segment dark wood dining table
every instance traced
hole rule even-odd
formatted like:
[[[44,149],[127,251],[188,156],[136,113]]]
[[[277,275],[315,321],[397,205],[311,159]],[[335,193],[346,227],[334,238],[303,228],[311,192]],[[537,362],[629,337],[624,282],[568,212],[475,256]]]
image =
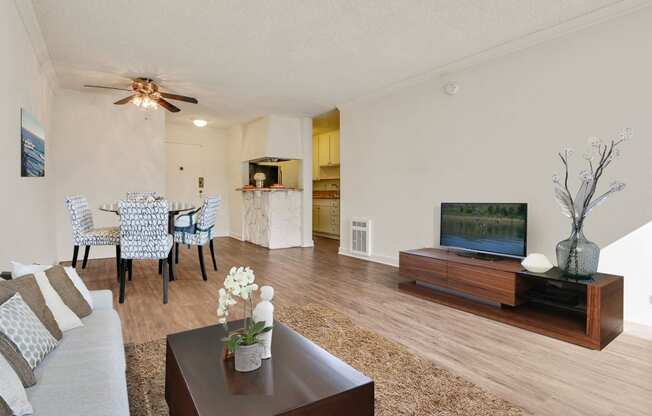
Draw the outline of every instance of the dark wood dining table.
[[[181,213],[191,211],[196,209],[196,207],[193,203],[174,201],[168,201],[168,232],[174,236],[174,222],[175,216]],[[119,215],[118,202],[103,204],[98,208],[102,211],[115,213],[115,214]],[[168,261],[169,273],[169,280],[176,280],[176,277],[174,269],[173,261]],[[131,270],[129,270],[129,274],[131,274]]]

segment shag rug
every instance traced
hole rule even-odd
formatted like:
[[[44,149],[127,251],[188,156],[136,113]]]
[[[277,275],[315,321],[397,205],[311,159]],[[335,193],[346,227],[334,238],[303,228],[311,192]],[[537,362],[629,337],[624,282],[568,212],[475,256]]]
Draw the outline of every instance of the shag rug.
[[[521,409],[504,400],[498,398],[475,385],[437,366],[432,362],[413,353],[403,346],[356,325],[346,316],[329,308],[314,304],[277,308],[275,318],[287,325],[374,380],[375,386],[375,414],[381,416],[409,415],[420,416],[451,416],[455,415],[474,416],[511,416],[524,414]],[[164,394],[165,352],[165,339],[141,344],[129,344],[125,346],[127,358],[127,379],[131,416],[155,416],[168,415]]]

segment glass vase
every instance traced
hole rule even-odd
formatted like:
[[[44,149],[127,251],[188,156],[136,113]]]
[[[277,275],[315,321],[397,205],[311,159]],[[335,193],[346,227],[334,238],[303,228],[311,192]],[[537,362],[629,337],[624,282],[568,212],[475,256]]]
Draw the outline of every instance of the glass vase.
[[[597,273],[600,253],[600,248],[594,243],[586,239],[583,233],[583,226],[579,224],[579,227],[573,227],[570,237],[557,243],[556,254],[558,266],[566,275],[579,279],[589,279],[593,274]]]

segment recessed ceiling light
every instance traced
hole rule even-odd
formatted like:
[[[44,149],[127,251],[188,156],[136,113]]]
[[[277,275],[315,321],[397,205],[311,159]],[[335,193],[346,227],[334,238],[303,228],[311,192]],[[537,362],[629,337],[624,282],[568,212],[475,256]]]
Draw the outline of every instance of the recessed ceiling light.
[[[205,120],[199,119],[195,119],[194,121],[193,119],[193,124],[198,127],[203,127],[207,125],[207,121]]]

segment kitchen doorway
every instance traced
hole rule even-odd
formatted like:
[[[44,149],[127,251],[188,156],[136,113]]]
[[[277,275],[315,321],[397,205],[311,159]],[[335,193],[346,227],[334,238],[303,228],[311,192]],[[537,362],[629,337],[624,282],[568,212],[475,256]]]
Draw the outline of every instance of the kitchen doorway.
[[[312,208],[313,236],[339,240],[340,236],[340,113],[338,108],[313,118],[313,203]]]

